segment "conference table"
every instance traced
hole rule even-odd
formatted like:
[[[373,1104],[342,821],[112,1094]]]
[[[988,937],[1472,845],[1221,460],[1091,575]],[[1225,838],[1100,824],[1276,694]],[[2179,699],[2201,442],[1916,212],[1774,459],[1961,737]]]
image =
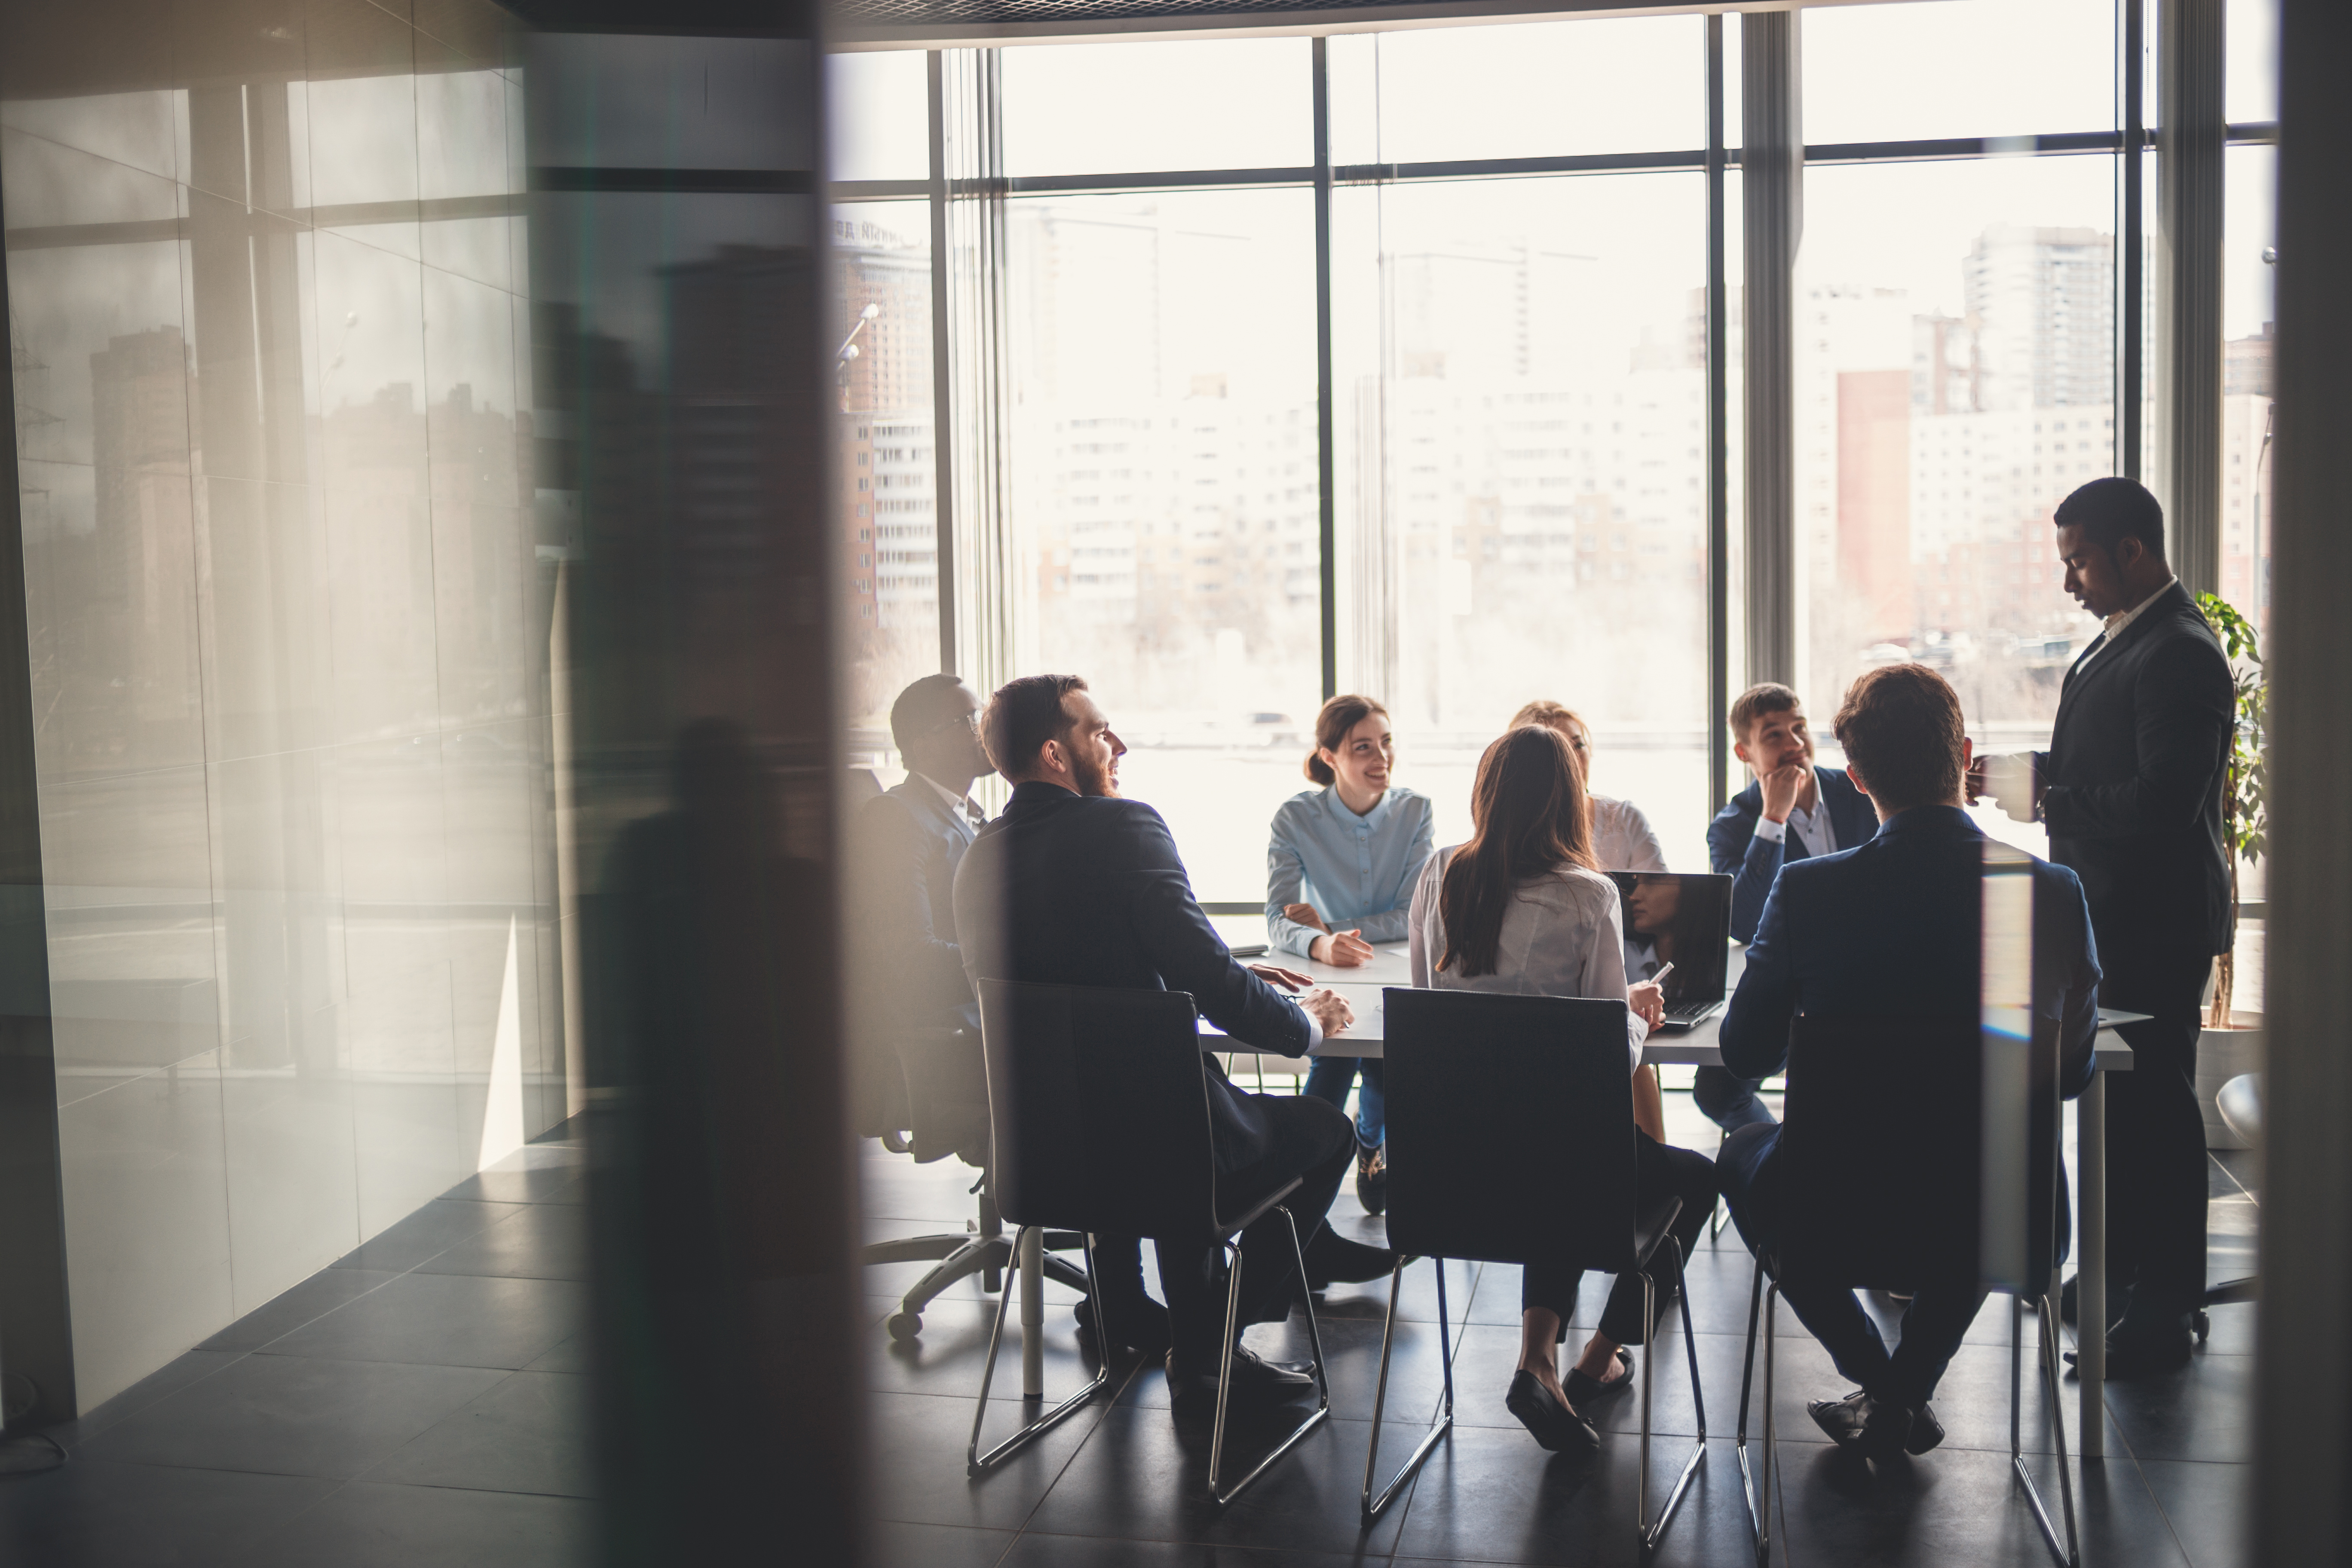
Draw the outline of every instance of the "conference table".
[[[2115,1029],[2145,1016],[2103,1011],[2094,1050],[2096,1067],[2091,1084],[2077,1100],[2075,1163],[2078,1189],[2080,1322],[2096,1324],[2105,1320],[2105,1078],[2107,1073],[2132,1069],[2132,1052]],[[1279,953],[1246,961],[1300,972],[1347,999],[1355,1017],[1347,1030],[1318,1046],[1315,1055],[1376,1058],[1382,1054],[1381,992],[1412,984],[1405,942],[1377,944],[1372,960],[1361,966],[1345,969]],[[2079,1452],[2086,1459],[2104,1457],[2104,1335],[2078,1335]],[[1720,1010],[1690,1029],[1653,1033],[1643,1050],[1643,1062],[1651,1065],[1720,1066],[1717,1033],[1723,1015]],[[1744,948],[1731,945],[1726,994],[1736,988],[1744,962]],[[1201,1026],[1205,1044],[1214,1050],[1225,1037],[1204,1017]],[[1261,1069],[1279,1060],[1286,1065],[1294,1059],[1265,1057],[1257,1065]],[[1235,1050],[1237,1057],[1254,1056],[1245,1047]]]

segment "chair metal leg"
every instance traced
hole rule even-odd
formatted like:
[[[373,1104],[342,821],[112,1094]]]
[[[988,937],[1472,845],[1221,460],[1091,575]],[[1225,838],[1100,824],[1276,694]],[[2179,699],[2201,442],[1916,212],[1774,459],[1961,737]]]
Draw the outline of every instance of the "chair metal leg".
[[[1706,1454],[1706,1421],[1688,1300],[1688,1290],[1679,1247],[1670,1238],[1666,1244],[1673,1251],[1677,1266],[1676,1284],[1697,1426],[1696,1444],[1654,1524],[1648,1525],[1642,1531],[1642,1543],[1645,1551],[1656,1547]],[[1643,1457],[1643,1485],[1645,1489],[1648,1469],[1650,1371],[1654,1364],[1657,1331],[1654,1322],[1644,1362]]]
[[[1277,1206],[1287,1226],[1310,1338],[1318,1398],[1318,1408],[1262,1458],[1251,1470],[1229,1488],[1219,1489],[1234,1348],[1239,1331],[1238,1311],[1243,1252],[1236,1240],[1223,1243],[1232,1257],[1224,1340],[1213,1437],[1209,1481],[1212,1501],[1220,1508],[1229,1503],[1329,1415],[1329,1395],[1324,1355],[1294,1216],[1286,1205]]]
[[[2021,1438],[2022,1300],[2012,1297],[2011,1418],[2011,1463],[2046,1542],[2065,1568],[2075,1568],[2080,1559],[2058,1358],[2056,1313],[2051,1298],[2046,1292],[2037,1302],[2037,1322],[2041,1344],[2042,1379],[2051,1415],[2065,1527],[2065,1540],[2063,1546],[2040,1493],[2032,1478],[2022,1454]]]
[[[976,1478],[1064,1422],[1109,1384],[1109,1358],[1106,1354],[1092,1380],[1068,1400],[1032,1420],[984,1456],[979,1451],[980,1439],[988,1404],[989,1393],[1004,1329],[1015,1292],[1010,1282],[1019,1275],[1010,1275],[994,1319],[967,1456],[967,1475]],[[1088,1290],[1095,1315],[1097,1344],[1105,1344],[1098,1292]],[[1093,1277],[1093,1238],[1089,1234],[1086,1243],[1088,1279]],[[1035,1227],[1024,1226],[1016,1231],[1012,1242],[1015,1252],[1027,1233]]]
[[[1751,1514],[1751,1522],[1761,1548],[1763,1522],[1756,1502],[1760,1495],[1750,1471],[1748,1439],[1750,1396],[1754,1375],[1759,1326],[1760,1319],[1766,1272],[1761,1256],[1758,1256],[1751,1284],[1751,1296],[1740,1390],[1739,1410],[1736,1430],[1735,1450],[1740,1468],[1743,1498],[1748,1500]]]
[[[1403,1264],[1402,1258],[1393,1266],[1361,1500],[1361,1521],[1366,1527],[1371,1524],[1413,1476],[1452,1425],[1454,1412],[1451,1334],[1448,1324],[1444,1279],[1444,1259],[1433,1258],[1438,1275],[1441,1355],[1445,1381],[1438,1416],[1411,1457],[1376,1498],[1373,1489]]]
[[[1762,1402],[1763,1405],[1762,1454],[1758,1491],[1750,1502],[1751,1514],[1755,1521],[1758,1562],[1760,1568],[1769,1563],[1769,1522],[1775,1465],[1777,1435],[1774,1401],[1775,1340],[1779,1291],[1777,1279],[1767,1287],[1764,1299]]]

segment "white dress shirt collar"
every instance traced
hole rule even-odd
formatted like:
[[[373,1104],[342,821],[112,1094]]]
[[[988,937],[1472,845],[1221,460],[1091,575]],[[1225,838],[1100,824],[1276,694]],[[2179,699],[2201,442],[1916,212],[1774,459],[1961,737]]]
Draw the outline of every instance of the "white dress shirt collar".
[[[977,805],[966,795],[959,795],[919,771],[909,770],[909,776],[919,779],[934,790],[950,807],[951,816],[968,838],[974,835],[984,819]]]
[[[2114,643],[2130,625],[2174,585],[2178,578],[2168,575],[2164,584],[2146,598],[2129,609],[2118,612],[2105,618],[2101,635],[2096,645],[2086,652],[2077,668],[2087,664],[2100,652]]]

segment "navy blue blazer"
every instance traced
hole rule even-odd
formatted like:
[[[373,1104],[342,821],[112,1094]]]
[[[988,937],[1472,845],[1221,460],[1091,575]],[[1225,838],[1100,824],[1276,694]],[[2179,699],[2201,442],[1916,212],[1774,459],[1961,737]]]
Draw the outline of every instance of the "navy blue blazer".
[[[1904,1018],[1978,1020],[1981,1016],[1980,951],[1981,867],[1985,836],[1958,806],[1919,806],[1899,813],[1860,847],[1790,864],[1775,882],[1719,1033],[1724,1067],[1741,1078],[1762,1079],[1783,1069],[1793,1015],[1885,1019],[1890,1045],[1899,1043]],[[2090,1082],[2100,968],[2081,884],[2072,869],[2032,861],[2034,930],[2032,996],[2039,1025],[2058,1033],[2062,1091],[2071,1099]]]
[[[961,863],[953,894],[964,966],[971,979],[1182,991],[1239,1046],[1285,1056],[1305,1055],[1313,1035],[1302,1009],[1235,960],[1195,900],[1171,835],[1157,811],[1139,800],[1083,796],[1048,782],[1020,783],[1003,814],[986,825]],[[1260,1163],[1273,1152],[1272,1135],[1253,1099],[1232,1086],[1209,1056],[1209,1098],[1215,1164],[1228,1174]]]
[[[911,775],[898,786],[866,802],[860,812],[859,901],[877,958],[898,980],[888,998],[903,1021],[926,1025],[960,1025],[976,1031],[980,1024],[974,991],[963,969],[952,899],[955,874],[968,849],[968,840],[940,793],[921,777]]]
[[[1752,940],[1773,882],[1784,864],[1807,858],[1810,852],[1797,834],[1790,830],[1780,844],[1755,837],[1755,827],[1761,816],[1761,784],[1753,780],[1714,817],[1706,836],[1712,872],[1733,877],[1731,935],[1744,943]],[[1815,766],[1820,803],[1825,804],[1839,850],[1853,848],[1874,836],[1879,826],[1874,806],[1850,782],[1843,770]]]

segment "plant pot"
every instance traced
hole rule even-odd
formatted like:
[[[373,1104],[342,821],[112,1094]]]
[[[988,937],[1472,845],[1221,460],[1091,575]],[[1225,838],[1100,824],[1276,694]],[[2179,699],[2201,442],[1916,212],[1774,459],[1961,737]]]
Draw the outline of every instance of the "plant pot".
[[[2230,1028],[2203,1028],[2200,1035],[2196,1065],[2196,1087],[2209,1149],[2236,1149],[2248,1147],[2221,1120],[2215,1100],[2221,1087],[2232,1078],[2263,1070],[2264,1060],[2263,1015],[2258,1013],[2232,1012]]]

